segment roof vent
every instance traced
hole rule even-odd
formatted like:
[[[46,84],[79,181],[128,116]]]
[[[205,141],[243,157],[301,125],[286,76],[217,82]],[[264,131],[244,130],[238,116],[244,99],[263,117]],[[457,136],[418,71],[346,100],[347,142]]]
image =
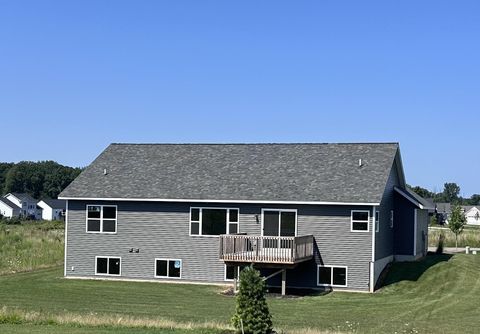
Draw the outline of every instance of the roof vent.
[[[362,159],[359,159],[358,164],[359,167],[362,167],[363,165]]]
[[[104,168],[103,173],[105,175],[109,174],[108,173],[106,168]]]

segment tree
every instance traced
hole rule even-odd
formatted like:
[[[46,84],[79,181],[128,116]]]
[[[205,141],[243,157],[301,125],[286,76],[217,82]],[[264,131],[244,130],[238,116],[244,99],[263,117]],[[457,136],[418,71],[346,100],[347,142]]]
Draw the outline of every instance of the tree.
[[[470,205],[479,205],[480,203],[480,194],[474,194],[470,197],[469,204]]]
[[[417,186],[413,187],[409,186],[410,189],[420,196],[424,198],[432,198],[436,195],[432,192],[431,192],[428,190],[419,186]]]
[[[458,248],[458,235],[462,233],[465,225],[466,223],[466,218],[464,213],[463,210],[460,205],[454,205],[450,216],[448,220],[448,225],[451,231],[455,234],[456,248]]]
[[[0,192],[6,193],[11,192],[24,192],[29,194],[35,198],[56,198],[61,191],[81,172],[81,168],[74,168],[61,165],[53,161],[48,161],[32,162],[25,161],[15,164],[8,164],[0,165]]]
[[[236,298],[236,312],[232,319],[232,323],[239,333],[242,331],[247,334],[267,334],[272,332],[272,322],[268,307],[266,300],[266,287],[264,281],[257,270],[250,266],[241,271],[240,278],[239,292]]]
[[[456,183],[445,183],[444,186],[443,196],[446,202],[450,203],[457,202],[459,198],[460,188]]]

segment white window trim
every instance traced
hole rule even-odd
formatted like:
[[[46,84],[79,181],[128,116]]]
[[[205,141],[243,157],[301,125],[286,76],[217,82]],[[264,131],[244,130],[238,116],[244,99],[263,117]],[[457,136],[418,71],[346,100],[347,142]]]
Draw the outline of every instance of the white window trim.
[[[351,229],[350,230],[351,232],[366,233],[370,232],[370,228],[369,230],[370,224],[370,211],[368,210],[351,210],[351,216],[350,225]],[[361,212],[365,213],[365,211],[368,215],[367,220],[354,220],[353,218],[353,214],[357,212]],[[359,223],[367,223],[367,229],[365,230],[354,230],[353,228],[353,224],[354,222]]]
[[[86,207],[86,233],[99,234],[117,234],[118,228],[117,229],[118,217],[118,206],[116,205],[109,205],[91,204],[87,204]],[[88,207],[91,206],[101,206],[100,217],[98,220],[100,220],[100,231],[89,231],[88,228],[88,219],[89,221],[88,214]],[[115,220],[115,232],[103,232],[103,219],[104,221],[103,214],[103,207],[115,207],[116,213],[116,217],[115,219],[111,219],[107,218],[106,220]],[[97,220],[95,219],[91,218],[93,219],[91,220]]]
[[[182,259],[162,258],[155,258],[154,269],[154,277],[157,278],[177,279],[181,279],[182,278],[183,270],[183,263]],[[180,263],[180,275],[179,277],[175,277],[169,276],[169,262],[171,261],[179,261]],[[167,261],[167,276],[161,276],[157,275],[157,261]]]
[[[377,211],[375,211],[375,231],[377,234],[380,230],[380,213],[377,209]]]
[[[347,287],[348,285],[348,266],[328,265],[318,265],[317,268],[317,286],[332,287]],[[319,268],[322,268],[320,267],[325,267],[332,268],[331,273],[330,283],[331,281],[333,284],[333,268],[344,268],[345,270],[345,285],[325,284],[320,284],[319,281]]]
[[[390,213],[390,228],[393,228],[394,226],[394,210],[391,210]]]
[[[122,272],[122,258],[118,256],[95,256],[95,275],[98,276],[112,276],[116,277],[121,276]],[[109,264],[110,259],[118,259],[120,260],[119,267],[119,274],[109,274],[108,272],[110,271]],[[107,260],[107,273],[97,273],[97,259],[99,258],[106,258]]]
[[[261,211],[261,236],[264,236],[264,212],[267,211],[276,211],[280,213],[279,216],[279,225],[281,220],[281,212],[294,212],[295,214],[295,235],[293,236],[297,236],[298,220],[298,214],[297,209],[287,209],[269,208],[262,208]]]
[[[202,224],[203,216],[202,209],[214,209],[225,210],[227,211],[226,220],[226,234],[230,234],[230,224],[237,224],[237,232],[235,233],[240,233],[240,209],[233,207],[190,207],[189,216],[189,236],[196,237],[209,237],[218,238],[220,235],[214,235],[202,234]],[[199,221],[192,221],[191,219],[192,209],[199,209]],[[229,222],[230,218],[230,210],[237,210],[238,212],[237,218],[237,222]],[[199,223],[199,234],[192,234],[191,227],[193,223]]]

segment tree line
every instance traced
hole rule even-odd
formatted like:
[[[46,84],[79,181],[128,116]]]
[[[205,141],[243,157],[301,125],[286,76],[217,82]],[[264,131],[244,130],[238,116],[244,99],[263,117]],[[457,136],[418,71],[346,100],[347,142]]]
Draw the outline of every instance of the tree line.
[[[0,191],[2,195],[7,193],[14,192],[28,193],[33,197],[37,199],[53,198],[57,198],[59,193],[75,179],[81,172],[83,168],[75,168],[62,165],[54,161],[41,161],[37,162],[25,161],[17,163],[0,163]]]
[[[452,182],[453,183],[445,183],[443,191],[438,193],[432,192],[425,188],[418,186],[409,186],[413,191],[424,198],[431,198],[436,203],[444,202],[456,204],[461,205],[480,205],[480,194],[474,194],[469,198],[465,198],[460,196],[460,188],[457,184]]]

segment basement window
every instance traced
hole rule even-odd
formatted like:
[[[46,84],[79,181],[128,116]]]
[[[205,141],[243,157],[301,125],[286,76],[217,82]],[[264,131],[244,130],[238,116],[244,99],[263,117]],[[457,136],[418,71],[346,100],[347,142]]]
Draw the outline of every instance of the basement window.
[[[101,275],[120,276],[121,272],[121,258],[117,257],[96,257],[95,260],[95,275]]]
[[[317,285],[320,286],[343,287],[347,287],[347,267],[343,266],[333,266],[326,265],[322,266],[317,266]]]
[[[370,212],[366,210],[352,210],[351,213],[351,231],[369,232],[369,218]]]
[[[225,275],[224,280],[227,281],[233,281],[235,277],[235,271],[237,271],[237,279],[239,278],[240,274],[240,273],[245,267],[246,266],[241,266],[225,265]]]
[[[87,205],[87,226],[86,228],[88,233],[116,233],[117,217],[117,206],[105,205]]]
[[[181,278],[182,260],[178,259],[155,259],[155,277],[162,278]]]
[[[229,208],[190,208],[190,235],[217,236],[223,234],[233,234],[239,232],[239,209]]]

